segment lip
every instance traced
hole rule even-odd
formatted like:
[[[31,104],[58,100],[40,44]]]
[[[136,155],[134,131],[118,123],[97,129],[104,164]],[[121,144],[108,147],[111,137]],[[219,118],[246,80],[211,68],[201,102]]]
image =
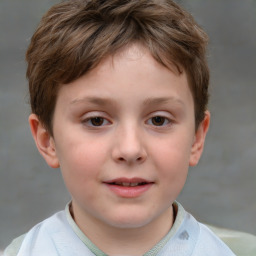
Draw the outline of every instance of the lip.
[[[136,177],[134,178],[127,178],[123,177],[121,178],[120,178],[109,180],[103,182],[109,189],[109,190],[115,194],[120,197],[127,198],[135,198],[141,196],[153,186],[154,182],[141,178]],[[117,185],[121,183],[142,183],[142,184],[135,186],[127,186]]]

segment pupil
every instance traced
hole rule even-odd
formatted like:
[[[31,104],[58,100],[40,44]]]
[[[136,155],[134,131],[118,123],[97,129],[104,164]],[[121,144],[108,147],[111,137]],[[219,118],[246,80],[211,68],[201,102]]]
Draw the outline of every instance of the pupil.
[[[102,125],[104,120],[102,120],[104,119],[100,117],[96,117],[91,119],[91,123],[95,126],[101,126]]]
[[[165,118],[160,116],[157,116],[153,118],[152,123],[157,126],[159,126],[164,124]]]

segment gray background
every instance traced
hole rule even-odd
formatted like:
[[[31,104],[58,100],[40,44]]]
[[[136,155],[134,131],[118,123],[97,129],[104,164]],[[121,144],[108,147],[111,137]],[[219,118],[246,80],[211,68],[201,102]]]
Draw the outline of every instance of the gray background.
[[[179,199],[187,210],[196,216],[199,220],[213,224],[256,234],[256,166],[255,162],[256,156],[256,75],[256,1],[252,0],[191,0],[180,1],[196,18],[210,36],[209,59],[211,70],[211,95],[210,108],[212,115],[211,127],[202,160],[197,167],[191,169],[186,186]],[[62,181],[59,170],[51,170],[44,162],[38,153],[32,139],[27,121],[29,111],[24,56],[29,40],[42,14],[56,1],[44,0],[0,0],[0,251],[15,237],[27,231],[30,227],[56,211],[63,209],[69,198]]]

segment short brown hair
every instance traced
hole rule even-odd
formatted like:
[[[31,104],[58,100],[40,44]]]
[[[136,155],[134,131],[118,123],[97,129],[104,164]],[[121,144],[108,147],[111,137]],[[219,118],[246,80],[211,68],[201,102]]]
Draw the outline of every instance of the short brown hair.
[[[54,6],[44,15],[31,40],[26,57],[28,63],[27,76],[29,83],[31,111],[36,114],[45,127],[52,133],[52,120],[58,92],[61,85],[69,83],[77,79],[96,66],[104,57],[115,54],[119,49],[137,41],[148,48],[154,58],[166,67],[175,64],[180,72],[184,69],[187,74],[195,105],[195,118],[196,128],[203,119],[208,101],[209,72],[206,57],[207,36],[194,20],[192,16],[171,0],[68,0]]]

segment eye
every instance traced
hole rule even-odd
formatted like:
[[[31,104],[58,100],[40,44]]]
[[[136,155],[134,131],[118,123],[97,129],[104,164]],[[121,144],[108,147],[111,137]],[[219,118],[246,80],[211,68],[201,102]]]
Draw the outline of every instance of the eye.
[[[94,127],[98,127],[106,125],[110,123],[108,120],[102,117],[96,116],[97,117],[92,117],[88,118],[82,122],[88,126]]]
[[[161,116],[155,116],[151,118],[148,121],[148,122],[150,125],[159,126],[164,126],[170,123],[170,120],[168,118]]]

